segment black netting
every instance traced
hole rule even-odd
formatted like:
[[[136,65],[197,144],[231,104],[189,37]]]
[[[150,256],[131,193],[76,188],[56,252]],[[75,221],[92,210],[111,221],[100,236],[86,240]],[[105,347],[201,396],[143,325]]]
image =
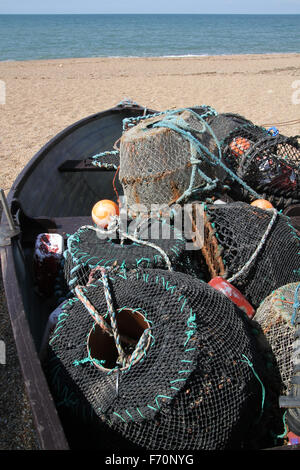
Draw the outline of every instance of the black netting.
[[[257,255],[247,270],[239,276],[232,282],[255,308],[274,290],[282,286],[299,280],[299,239],[295,230],[291,225],[288,218],[278,213],[267,237]],[[245,266],[261,243],[265,233],[270,225],[274,212],[267,211],[241,202],[229,203],[231,204],[208,205],[206,211],[215,230],[219,244],[223,250],[222,257],[226,272],[226,278],[229,280]]]
[[[135,242],[130,238],[122,238],[118,232],[113,238],[99,237],[93,227],[86,226],[82,227],[68,239],[68,247],[64,254],[65,259],[64,268],[65,277],[68,285],[72,290],[78,284],[83,285],[87,283],[91,270],[100,264],[106,267],[115,266],[128,269],[140,267],[167,269],[171,268],[177,271],[187,272],[202,278],[201,268],[194,257],[192,252],[186,251],[186,242],[181,232],[172,226],[159,220],[151,219],[148,224],[144,222],[135,236]]]
[[[265,432],[260,417],[265,406],[264,399],[265,390],[264,377],[264,366],[258,351],[252,323],[229,299],[206,284],[187,275],[160,270],[136,270],[126,273],[111,273],[110,288],[121,334],[121,319],[125,309],[141,314],[151,327],[148,347],[144,347],[140,361],[117,373],[116,364],[117,351],[114,345],[94,321],[88,310],[80,300],[74,299],[66,303],[50,341],[48,371],[49,382],[56,400],[73,414],[73,419],[84,412],[91,420],[90,429],[94,428],[93,441],[103,445],[102,436],[108,430],[117,433],[119,447],[122,440],[126,449],[131,442],[137,448],[175,450],[246,448],[251,446],[254,440],[259,447],[259,436]],[[101,280],[84,289],[84,294],[96,310],[107,318],[107,304]],[[102,337],[102,344],[110,343],[105,353],[94,347],[88,335]]]
[[[283,209],[300,201],[300,178],[299,174],[300,148],[298,136],[292,137],[287,137],[272,130],[267,130],[260,126],[256,126],[250,121],[241,116],[229,113],[225,113],[209,118],[208,123],[210,127],[220,144],[224,161],[229,168],[254,191],[263,198],[268,199],[277,209]],[[236,200],[242,200],[248,202],[257,197],[244,186],[229,177],[228,181],[231,187],[230,195]],[[202,141],[213,154],[218,155],[217,142],[208,131],[201,136]]]
[[[254,126],[245,126],[232,132],[223,142],[222,147],[224,159],[227,163],[236,173],[242,179],[263,198],[269,200],[273,205],[279,209],[283,209],[290,205],[300,201],[300,176],[299,172],[300,156],[300,147],[297,137],[286,137],[280,134],[275,136],[269,133],[262,127]],[[235,185],[233,189],[234,196],[249,201],[253,200],[253,196],[242,187]]]
[[[248,120],[242,116],[237,114],[227,113],[222,113],[212,117],[208,118],[207,122],[216,138],[216,140],[211,133],[207,131],[201,135],[201,140],[205,146],[206,145],[209,150],[217,156],[218,156],[218,151],[217,142],[221,143],[233,132],[242,127],[252,125],[251,121]]]

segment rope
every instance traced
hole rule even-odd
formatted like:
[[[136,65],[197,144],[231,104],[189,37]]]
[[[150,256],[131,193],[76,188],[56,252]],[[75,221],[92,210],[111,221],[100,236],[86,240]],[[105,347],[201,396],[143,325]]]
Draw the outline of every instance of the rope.
[[[246,359],[244,360],[240,360],[240,361],[245,363],[248,364],[257,380],[258,380],[261,386],[262,390],[262,397],[261,408],[261,412],[257,422],[260,420],[263,413],[265,400],[265,388],[261,380],[258,375],[254,369],[254,367],[250,360],[243,354],[241,355]]]
[[[104,319],[98,312],[96,309],[87,298],[84,294],[83,292],[83,288],[80,286],[76,286],[75,289],[75,293],[77,297],[82,303],[86,308],[90,314],[97,323],[102,329],[108,333],[110,333],[111,329],[109,325]]]
[[[75,289],[75,293],[77,297],[82,303],[96,322],[105,332],[114,337],[115,343],[118,353],[117,364],[121,365],[121,367],[131,366],[133,362],[145,353],[145,347],[147,343],[151,328],[152,327],[147,328],[142,334],[131,355],[126,356],[121,346],[121,340],[122,340],[128,343],[135,343],[131,339],[119,334],[117,325],[116,316],[110,291],[107,273],[104,267],[97,266],[90,273],[88,285],[92,283],[96,271],[100,271],[103,284],[105,297],[108,309],[108,312],[110,320],[110,326],[98,312],[96,308],[91,303],[83,293],[83,288],[78,285]],[[95,362],[98,364],[103,363],[91,358],[91,362]],[[118,387],[118,377],[117,379],[117,389]]]
[[[90,158],[92,165],[97,166],[101,168],[104,167],[108,169],[113,169],[117,170],[118,165],[112,162],[109,163],[101,162],[101,157],[110,156],[115,156],[119,155],[119,151],[117,150],[113,150],[111,151],[106,151],[96,154]],[[96,160],[100,158],[100,162]],[[116,161],[118,161],[117,158]]]
[[[142,240],[135,237],[125,232],[123,232],[119,230],[120,235],[133,241],[139,244],[151,247],[155,249],[162,255],[165,260],[167,266],[170,271],[173,271],[172,265],[170,260],[168,256],[162,248],[158,246],[153,243]]]
[[[111,323],[113,334],[115,341],[116,346],[119,354],[118,359],[119,363],[123,366],[125,365],[125,354],[121,346],[120,341],[120,337],[118,331],[115,312],[110,292],[106,270],[102,267],[99,268],[101,274],[104,288],[104,292],[105,296]]]
[[[253,261],[255,260],[262,249],[271,230],[273,226],[278,215],[278,211],[276,209],[272,209],[273,215],[271,220],[268,226],[266,231],[263,236],[259,244],[254,252],[246,264],[235,274],[229,279],[228,278],[228,282],[232,282],[234,281],[248,270]]]
[[[112,184],[113,186],[114,191],[117,197],[118,206],[119,204],[120,206],[120,201],[118,192],[116,186],[116,178],[119,171],[120,170],[120,166],[118,166],[114,176]]]
[[[98,233],[105,235],[106,234],[108,235],[118,230],[121,237],[129,239],[134,242],[143,245],[151,247],[159,252],[163,257],[169,270],[171,271],[173,270],[171,262],[168,256],[162,248],[154,244],[155,243],[145,241],[135,237],[135,236],[121,230],[118,223],[119,217],[114,215],[112,218],[113,219],[107,230],[105,229],[101,229],[98,227],[90,226],[86,225],[81,227],[81,229],[91,229]],[[69,245],[71,236],[68,240],[68,249],[71,250]],[[114,228],[110,228],[111,224]]]
[[[241,185],[256,198],[260,198],[260,195],[256,192],[222,162],[222,153],[219,141],[211,128],[204,118],[190,109],[183,108],[181,109],[169,111],[163,119],[153,124],[153,127],[163,127],[168,128],[180,134],[185,139],[189,141],[191,146],[191,164],[196,166],[203,161],[195,158],[195,154],[198,154],[206,160],[211,165],[216,166],[220,166],[230,177]],[[198,139],[193,136],[191,132],[203,132],[206,128],[214,139],[218,150],[218,157],[209,151]],[[202,129],[198,130],[192,128],[184,121],[177,118],[173,114],[185,111],[186,109],[193,114],[198,120],[202,122]],[[208,184],[203,188],[198,188],[198,190],[206,191],[215,188],[218,179],[213,180],[205,175],[198,169],[198,171]],[[195,177],[195,173],[192,173],[189,187],[180,198],[181,200],[191,195],[193,191],[191,190]]]
[[[143,116],[132,117],[126,118],[123,119],[123,131],[126,131],[129,127],[133,127],[142,121],[147,119],[156,117],[164,115],[169,113],[173,113],[175,111],[173,110],[166,110],[168,111],[163,111],[155,113],[150,114],[146,114],[145,111]],[[206,105],[203,105],[199,106],[195,106],[194,109],[206,109],[206,112],[201,115],[204,119],[210,116],[216,116],[219,114],[218,113],[215,109],[210,106]],[[188,110],[192,112],[194,112],[188,108],[183,108],[183,110]],[[177,112],[176,109],[175,112]]]
[[[298,294],[300,287],[300,283],[296,288],[294,297],[293,312],[291,320],[292,325],[294,325],[296,319],[297,313],[297,311],[300,307],[300,299],[298,299]]]

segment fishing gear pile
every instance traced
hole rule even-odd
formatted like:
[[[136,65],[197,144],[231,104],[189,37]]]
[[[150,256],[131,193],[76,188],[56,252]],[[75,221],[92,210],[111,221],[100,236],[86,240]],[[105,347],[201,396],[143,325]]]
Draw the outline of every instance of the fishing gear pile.
[[[185,274],[159,270],[138,269],[132,271],[111,273],[107,279],[101,271],[102,277],[84,288],[76,288],[77,297],[66,303],[56,329],[50,340],[51,353],[60,360],[60,364],[54,361],[51,386],[56,396],[65,394],[64,405],[69,405],[65,387],[71,390],[69,406],[74,406],[74,382],[77,386],[78,408],[86,401],[102,421],[128,441],[134,443],[139,448],[172,450],[215,449],[242,448],[251,445],[251,440],[259,434],[258,423],[264,408],[264,388],[261,382],[264,367],[260,356],[257,352],[255,336],[251,333],[251,325],[241,311],[223,295],[211,287]]]
[[[284,436],[285,410],[279,403],[280,394],[293,393],[299,400],[299,354],[293,353],[295,328],[289,324],[291,293],[300,281],[299,234],[293,220],[283,213],[297,207],[300,200],[300,150],[298,137],[284,137],[274,128],[267,130],[236,114],[221,114],[207,106],[160,112],[124,119],[122,132],[113,150],[100,153],[90,158],[92,165],[104,170],[115,170],[114,187],[118,203],[101,199],[92,210],[93,225],[84,225],[67,237],[64,255],[64,277],[69,293],[49,342],[47,374],[52,393],[60,410],[67,410],[68,422],[79,424],[90,446],[111,445],[156,450],[212,450],[272,447],[278,436]],[[188,235],[185,230],[185,218],[177,218],[187,206],[193,207],[188,217],[193,231]],[[120,196],[125,200],[127,227],[122,225]],[[288,410],[290,423],[298,423],[295,411]],[[116,191],[115,182],[123,189],[123,196]],[[278,311],[277,296],[281,299],[282,310]]]
[[[221,144],[223,157],[226,163],[240,178],[265,199],[269,200],[276,208],[283,209],[300,202],[300,176],[299,172],[300,158],[300,151],[299,136],[287,137],[272,128],[267,130],[250,122],[240,123],[236,128],[231,130],[227,135],[222,134]],[[228,129],[236,124],[236,119],[228,115],[221,115],[210,121],[210,125],[213,130],[223,124],[224,128]],[[244,187],[235,185],[232,189],[235,199],[243,200],[249,202],[253,199],[251,193]]]

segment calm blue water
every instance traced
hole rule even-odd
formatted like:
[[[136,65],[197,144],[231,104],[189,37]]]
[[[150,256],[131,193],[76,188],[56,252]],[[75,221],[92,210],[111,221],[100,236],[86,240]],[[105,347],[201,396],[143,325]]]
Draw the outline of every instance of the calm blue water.
[[[300,15],[0,15],[0,60],[24,60],[81,57],[138,56],[169,56],[265,53],[300,52]]]

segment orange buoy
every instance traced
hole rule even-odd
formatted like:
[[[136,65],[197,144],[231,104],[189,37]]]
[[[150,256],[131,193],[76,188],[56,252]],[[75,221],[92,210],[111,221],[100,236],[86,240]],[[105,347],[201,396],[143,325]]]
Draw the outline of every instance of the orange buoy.
[[[249,205],[258,207],[266,210],[274,208],[272,204],[267,200],[263,199],[258,199],[254,201]]]
[[[238,157],[241,156],[250,148],[251,144],[249,140],[243,137],[235,137],[232,141],[229,146],[231,151],[234,155]]]
[[[93,207],[92,212],[92,218],[94,222],[98,227],[103,228],[107,228],[111,220],[111,217],[114,216],[119,215],[119,207],[114,201],[108,200],[104,199],[106,200],[101,200],[96,203]]]
[[[255,313],[255,310],[242,294],[239,290],[226,280],[219,276],[218,276],[210,280],[208,284],[225,295],[241,309],[243,310],[250,319],[252,319]]]

